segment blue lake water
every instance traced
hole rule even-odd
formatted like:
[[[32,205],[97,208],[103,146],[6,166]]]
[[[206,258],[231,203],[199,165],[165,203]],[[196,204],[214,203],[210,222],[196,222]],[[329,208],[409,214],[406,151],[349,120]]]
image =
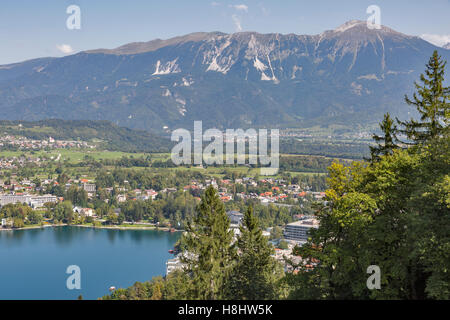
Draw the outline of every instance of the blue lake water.
[[[13,299],[75,299],[81,294],[84,299],[96,299],[109,293],[108,288],[114,285],[116,288],[132,286],[136,281],[148,281],[154,276],[165,274],[165,261],[173,256],[168,252],[182,234],[151,230],[118,230],[77,227],[58,227],[27,230],[5,231],[0,231],[0,300]],[[81,273],[81,289],[67,290],[66,282],[70,274],[65,273],[69,265],[76,265],[80,267]]]

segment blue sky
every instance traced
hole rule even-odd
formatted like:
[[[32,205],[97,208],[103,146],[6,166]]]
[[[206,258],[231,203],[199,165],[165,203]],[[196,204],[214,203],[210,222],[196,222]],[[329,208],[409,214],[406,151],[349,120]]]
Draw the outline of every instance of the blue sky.
[[[0,10],[0,64],[6,64],[44,56],[60,56],[90,49],[101,48],[113,48],[129,42],[138,41],[147,41],[157,38],[163,39],[198,31],[220,31],[228,33],[239,31],[255,31],[263,33],[273,33],[318,34],[325,30],[333,29],[351,19],[367,20],[366,8],[371,5],[378,5],[381,10],[381,23],[406,34],[422,36],[440,45],[450,41],[450,0],[368,0],[316,0],[312,1],[296,0],[166,0],[162,1],[150,0],[2,0]],[[69,16],[65,11],[69,5],[78,5],[81,11],[81,30],[69,30],[66,26],[66,21]]]

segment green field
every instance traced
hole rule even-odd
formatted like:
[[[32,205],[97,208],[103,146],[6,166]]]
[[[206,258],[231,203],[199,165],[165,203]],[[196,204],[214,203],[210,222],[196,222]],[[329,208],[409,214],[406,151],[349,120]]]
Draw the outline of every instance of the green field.
[[[95,160],[116,160],[124,157],[145,158],[149,156],[154,161],[158,161],[165,162],[170,160],[170,153],[131,153],[115,151],[104,151],[84,149],[56,149],[48,151],[43,150],[37,151],[0,151],[0,157],[18,157],[22,156],[29,157],[38,157],[50,159],[50,165],[52,164],[56,167],[59,163],[78,164],[83,161],[88,157]],[[216,178],[224,178],[225,174],[236,173],[242,176],[253,176],[260,175],[260,169],[250,167],[245,165],[233,166],[206,166],[205,167],[193,166],[189,167],[185,166],[181,166],[170,168],[164,168],[152,167],[151,170],[156,173],[162,173],[170,171],[185,171],[198,172]],[[75,167],[71,168],[70,166],[66,168],[68,173],[77,174],[89,179],[94,179],[96,175],[88,166]],[[294,176],[324,175],[327,173],[319,172],[296,172],[287,170],[282,173]],[[41,167],[36,175],[40,178],[46,178],[50,175],[46,167]],[[311,157],[298,155],[281,154],[280,157]],[[145,170],[149,167],[131,167],[130,170]],[[103,166],[107,169],[113,169],[113,166]],[[281,174],[270,177],[277,178],[281,177]],[[337,160],[337,158],[327,158],[330,159]],[[325,158],[321,156],[316,157]]]
[[[122,157],[136,157],[134,158],[145,157],[151,154],[147,153],[131,153],[116,151],[104,151],[84,149],[54,149],[56,150],[47,151],[43,150],[37,151],[0,151],[0,157],[18,157],[24,155],[27,157],[43,157],[57,159],[58,155],[61,154],[60,161],[67,161],[70,163],[78,163],[84,160],[86,156],[92,157],[96,160],[107,160],[118,159]],[[166,160],[171,156],[167,153],[152,153],[151,155],[152,159],[159,160]]]

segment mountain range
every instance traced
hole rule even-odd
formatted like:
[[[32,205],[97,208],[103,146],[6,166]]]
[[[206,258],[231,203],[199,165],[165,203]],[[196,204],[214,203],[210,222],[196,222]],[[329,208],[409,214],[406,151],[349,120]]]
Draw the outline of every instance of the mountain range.
[[[413,82],[418,79],[434,50],[438,50],[444,59],[450,60],[450,50],[438,47],[418,37],[406,35],[384,26],[379,29],[369,29],[364,21],[352,20],[335,29],[317,35],[275,34],[261,34],[254,32],[227,34],[219,32],[195,33],[166,40],[157,39],[148,42],[130,43],[114,49],[96,49],[58,58],[42,58],[0,66],[0,118],[10,120],[37,120],[55,118],[70,120],[108,120],[118,125],[162,133],[178,128],[193,129],[193,120],[203,120],[203,128],[292,127],[336,126],[350,130],[365,130],[380,121],[385,111],[405,118],[411,110],[404,104],[403,95],[414,92]]]

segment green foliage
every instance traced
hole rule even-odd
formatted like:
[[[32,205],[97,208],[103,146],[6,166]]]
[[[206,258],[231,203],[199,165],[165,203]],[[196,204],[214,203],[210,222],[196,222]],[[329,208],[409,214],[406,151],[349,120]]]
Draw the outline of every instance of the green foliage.
[[[237,241],[237,247],[239,255],[230,272],[225,282],[225,295],[227,299],[244,300],[274,299],[278,297],[277,281],[282,277],[283,273],[282,269],[278,262],[271,256],[274,252],[273,248],[262,234],[257,218],[253,215],[253,209],[250,205],[245,214],[243,224],[240,228],[240,234]]]
[[[43,218],[41,214],[35,211],[31,210],[28,214],[27,217],[28,222],[31,224],[38,224],[42,222]]]
[[[192,223],[188,223],[185,237],[186,253],[181,260],[186,266],[186,270],[191,276],[189,292],[189,297],[193,299],[219,299],[224,297],[223,286],[224,281],[227,274],[228,267],[236,256],[235,249],[232,245],[233,231],[229,230],[230,223],[225,211],[224,205],[220,199],[216,190],[211,186],[206,189],[201,201],[197,209],[197,214]]]
[[[73,185],[74,186],[70,186],[66,193],[66,199],[70,201],[71,201],[72,204],[76,206],[87,207],[88,200],[88,196],[86,191],[85,190]]]
[[[17,203],[13,204],[8,204],[2,207],[0,211],[0,218],[8,218],[12,219],[14,229],[15,228],[21,228],[26,226],[24,225],[32,225],[41,223],[43,219],[42,214],[36,211],[32,210],[28,205]]]
[[[412,99],[405,96],[405,101],[416,108],[420,116],[420,120],[398,121],[402,128],[400,132],[406,135],[408,139],[412,141],[412,144],[422,144],[441,136],[446,132],[448,133],[448,125],[450,121],[450,87],[444,87],[444,75],[446,63],[442,59],[435,50],[432,56],[426,66],[425,74],[420,75],[420,79],[423,84],[414,83],[417,90]]]
[[[186,299],[187,295],[187,288],[188,278],[183,272],[175,270],[165,278],[160,277],[160,276],[152,278],[152,280],[147,282],[137,282],[131,287],[124,289],[120,288],[113,291],[111,295],[102,296],[102,300],[169,300],[178,299],[176,300]]]
[[[329,165],[333,162],[332,158],[321,157],[315,156],[298,156],[291,155],[287,156],[280,156],[280,170],[284,171],[299,172],[321,172],[325,173]]]
[[[373,135],[373,140],[378,144],[375,146],[370,146],[370,150],[372,161],[378,160],[380,155],[385,155],[392,154],[393,150],[398,147],[395,143],[396,139],[397,139],[396,134],[398,130],[394,122],[389,113],[385,113],[383,121],[380,124],[380,128],[384,134],[383,136]]]
[[[169,140],[143,130],[133,130],[128,128],[120,127],[108,121],[78,120],[69,120],[49,119],[51,120],[31,121],[14,121],[0,120],[0,127],[1,131],[12,135],[23,136],[32,139],[40,140],[49,138],[49,136],[59,140],[71,140],[92,141],[109,150],[120,150],[128,152],[169,152],[171,144]],[[21,127],[17,126],[21,123]]]
[[[285,241],[283,240],[279,242],[278,247],[279,248],[284,250],[288,249],[288,243]]]
[[[23,219],[19,218],[20,217],[15,217],[13,220],[13,228],[23,228],[25,225]]]
[[[60,221],[69,224],[71,224],[74,218],[73,210],[72,207],[72,203],[69,201],[64,201],[59,203],[54,207],[53,212],[53,217],[54,221]]]
[[[330,188],[326,193],[327,205],[323,206],[317,215],[320,220],[320,228],[314,232],[310,242],[297,251],[303,257],[308,257],[308,262],[319,261],[318,265],[312,272],[303,268],[293,285],[298,288],[291,294],[297,298],[300,291],[305,293],[304,288],[299,288],[300,284],[310,283],[312,292],[316,292],[316,298],[345,299],[362,299],[366,298],[387,299],[418,299],[431,298],[448,299],[450,278],[449,267],[450,255],[448,250],[450,243],[450,235],[448,226],[450,222],[449,183],[448,169],[450,165],[449,137],[446,137],[420,147],[417,152],[412,149],[403,151],[397,150],[390,156],[381,156],[379,161],[367,167],[360,163],[348,168],[336,163],[330,169]],[[371,264],[379,265],[382,273],[382,290],[369,291],[366,287],[366,268]]]
[[[450,89],[442,86],[445,65],[435,51],[427,66],[426,75],[420,76],[424,86],[416,85],[418,92],[411,101],[406,96],[406,101],[417,108],[420,115],[420,121],[399,122],[401,128],[399,132],[405,134],[414,146],[405,150],[396,149],[393,143],[396,129],[388,114],[381,125],[385,135],[374,140],[385,142],[373,150],[371,164],[354,162],[349,168],[335,162],[331,167],[325,204],[320,207],[317,216],[320,221],[320,227],[312,233],[312,237],[305,246],[294,249],[306,262],[298,266],[298,275],[287,275],[286,282],[293,287],[290,298],[346,299],[450,299],[450,179],[449,175],[450,161],[450,146],[448,101]],[[369,290],[366,286],[366,268],[371,265],[378,265],[381,271],[381,290]],[[304,266],[317,263],[313,270]]]
[[[280,153],[287,154],[293,154],[334,157],[349,159],[361,159],[368,154],[369,149],[368,147],[368,143],[364,142],[353,142],[345,141],[347,142],[333,141],[316,141],[315,139],[310,141],[300,141],[297,139],[287,138],[280,140]]]

